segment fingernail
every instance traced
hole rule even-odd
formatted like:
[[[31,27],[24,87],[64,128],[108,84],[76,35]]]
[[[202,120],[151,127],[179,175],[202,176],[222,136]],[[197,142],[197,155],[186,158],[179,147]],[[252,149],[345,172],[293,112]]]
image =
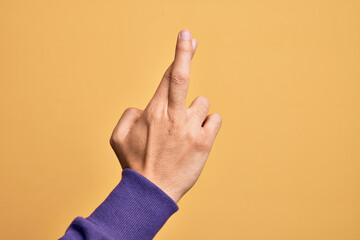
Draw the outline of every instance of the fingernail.
[[[192,36],[191,35],[190,31],[188,30],[182,30],[179,35],[180,38],[184,40],[190,40]]]
[[[197,40],[196,39],[192,39],[192,44],[193,52],[197,47]]]

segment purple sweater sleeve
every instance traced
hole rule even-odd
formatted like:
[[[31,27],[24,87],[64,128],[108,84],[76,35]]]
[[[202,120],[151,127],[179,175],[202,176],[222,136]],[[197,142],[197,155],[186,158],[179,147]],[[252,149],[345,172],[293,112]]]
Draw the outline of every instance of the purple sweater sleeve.
[[[61,240],[78,239],[139,239],[143,240],[148,239],[152,239],[165,223],[171,215],[179,209],[177,204],[162,190],[149,180],[137,172],[126,167],[122,172],[122,179],[107,197],[95,210],[88,218],[76,217],[69,226]]]

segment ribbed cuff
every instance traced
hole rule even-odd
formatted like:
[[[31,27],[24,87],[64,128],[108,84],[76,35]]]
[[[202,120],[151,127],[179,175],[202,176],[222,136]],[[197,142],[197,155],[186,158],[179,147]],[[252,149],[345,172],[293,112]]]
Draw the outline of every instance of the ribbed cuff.
[[[122,170],[122,178],[118,185],[113,190],[104,201],[87,219],[93,222],[99,226],[108,229],[112,236],[116,239],[152,239],[165,223],[171,215],[175,213],[179,208],[175,201],[157,186],[145,177],[132,169],[126,168]]]

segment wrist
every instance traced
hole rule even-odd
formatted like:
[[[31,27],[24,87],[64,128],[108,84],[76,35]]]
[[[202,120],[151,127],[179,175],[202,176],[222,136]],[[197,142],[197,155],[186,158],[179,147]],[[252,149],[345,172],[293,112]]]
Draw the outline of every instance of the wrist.
[[[175,185],[177,184],[173,184],[172,181],[161,179],[155,175],[150,173],[146,171],[138,171],[138,173],[145,177],[147,179],[158,187],[176,203],[178,203],[184,194],[180,191],[178,191],[176,190],[180,188]]]

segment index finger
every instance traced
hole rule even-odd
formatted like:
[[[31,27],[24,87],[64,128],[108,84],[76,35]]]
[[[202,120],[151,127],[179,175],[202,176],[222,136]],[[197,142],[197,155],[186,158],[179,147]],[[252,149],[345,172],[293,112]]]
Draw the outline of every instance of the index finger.
[[[175,110],[182,109],[186,109],[186,98],[190,77],[190,68],[193,50],[193,45],[192,36],[189,30],[186,29],[179,32],[176,46],[175,57],[172,68],[171,73],[169,86],[168,105],[169,108]],[[193,42],[196,44],[196,41]]]

